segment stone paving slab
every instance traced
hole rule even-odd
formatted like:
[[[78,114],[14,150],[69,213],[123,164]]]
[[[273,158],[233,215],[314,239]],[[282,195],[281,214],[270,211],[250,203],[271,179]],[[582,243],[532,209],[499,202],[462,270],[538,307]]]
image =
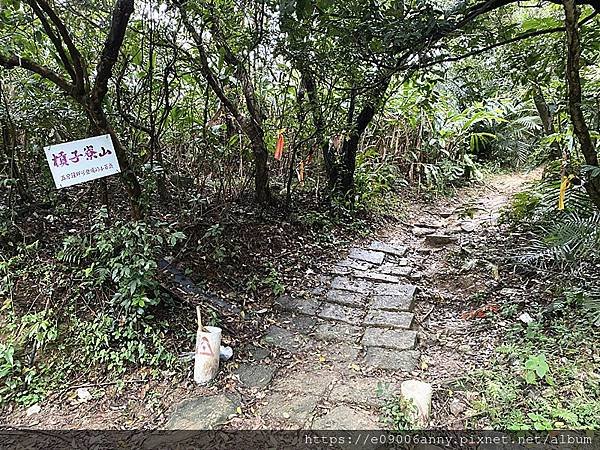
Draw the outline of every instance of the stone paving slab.
[[[341,323],[323,322],[315,326],[313,333],[315,338],[326,341],[343,342],[348,342],[353,343],[358,341],[364,332],[364,328],[357,326]]]
[[[402,266],[392,265],[386,265],[378,268],[379,272],[387,275],[391,275],[400,277],[404,277],[408,276],[412,273],[414,269],[406,265]]]
[[[360,344],[366,347],[381,347],[399,350],[407,350],[415,348],[416,342],[417,332],[413,330],[394,330],[370,327],[366,329]]]
[[[401,351],[377,347],[370,347],[366,349],[366,353],[363,362],[368,365],[385,370],[390,370],[412,372],[418,368],[419,360],[420,356],[418,351],[414,350],[405,350]]]
[[[338,275],[342,276],[349,275],[352,273],[352,269],[348,267],[345,267],[336,265],[331,268],[330,272],[334,275]]]
[[[355,260],[355,259],[348,258],[346,259],[341,261],[337,263],[337,267],[342,267],[350,269],[359,270],[368,270],[374,267],[374,265],[366,262],[360,261]]]
[[[393,275],[376,272],[366,271],[354,271],[352,273],[354,277],[368,280],[373,281],[377,281],[389,283],[400,283],[400,279]]]
[[[342,304],[347,306],[360,307],[364,307],[368,302],[368,294],[361,294],[342,290],[332,289],[327,292],[326,297],[327,301],[330,302]]]
[[[368,312],[363,322],[364,326],[369,326],[385,328],[402,329],[408,329],[411,327],[414,316],[412,313],[403,311],[397,312],[378,310],[375,309]]]
[[[275,419],[289,421],[303,426],[313,414],[319,401],[319,397],[312,395],[296,393],[292,394],[281,392],[273,392],[266,397],[264,404],[258,408],[258,413],[262,416],[269,417]]]
[[[321,318],[347,323],[351,325],[359,325],[367,311],[360,309],[333,303],[324,303],[322,308],[318,315]]]
[[[385,253],[377,251],[361,249],[359,248],[351,248],[349,254],[349,258],[353,259],[367,262],[371,264],[379,265],[383,263],[385,257]]]
[[[254,362],[258,362],[263,361],[270,357],[272,353],[268,349],[250,344],[244,348],[244,354],[246,355],[247,359]]]
[[[356,361],[361,350],[360,346],[339,342],[337,342],[333,345],[326,343],[320,347],[319,356],[325,358],[325,362],[331,361],[338,362],[342,362],[346,363],[350,361]]]
[[[301,314],[310,315],[314,315],[318,310],[320,306],[320,302],[314,299],[305,299],[293,298],[288,295],[283,295],[278,298],[275,303],[283,309],[283,310]]]
[[[262,388],[268,385],[272,379],[275,371],[273,367],[265,365],[251,364],[244,363],[240,365],[238,369],[235,372],[242,384],[247,387],[254,388]]]
[[[289,313],[279,315],[279,324],[284,328],[288,329],[292,331],[297,331],[303,334],[309,334],[314,328],[317,322],[316,317],[312,316],[301,315],[297,315]]]
[[[372,283],[368,282],[370,281],[352,279],[346,276],[338,276],[333,279],[331,286],[331,289],[348,291],[363,294],[369,293],[372,288]]]
[[[416,286],[408,284],[400,284],[378,283],[374,283],[372,287],[374,293],[378,295],[390,295],[399,296],[414,297],[416,290]]]
[[[408,311],[412,309],[413,301],[413,297],[401,296],[379,295],[373,296],[372,309],[378,310],[391,311]]]
[[[375,251],[382,252],[399,257],[401,257],[405,255],[408,249],[406,246],[398,245],[393,245],[389,244],[379,241],[375,241],[370,244],[369,249]]]
[[[316,430],[376,430],[381,429],[382,424],[380,424],[377,415],[370,411],[356,407],[351,407],[344,405],[335,407],[323,416],[316,418],[312,424],[311,429]]]
[[[352,403],[373,406],[380,406],[385,404],[387,400],[393,396],[399,389],[395,384],[385,381],[381,381],[379,377],[358,377],[335,384],[329,397],[330,402]]]
[[[235,393],[221,393],[221,394],[185,400],[178,404],[165,427],[168,430],[210,430],[217,429],[222,425],[227,422],[230,416],[236,414],[236,409],[241,403],[241,398],[239,394]]]
[[[262,339],[263,342],[293,353],[296,353],[302,350],[306,345],[308,341],[307,337],[280,327],[276,325],[272,325],[267,331],[265,335]]]
[[[310,371],[298,371],[289,373],[286,377],[280,378],[273,384],[273,390],[279,391],[294,392],[319,396],[324,396],[333,382],[339,378],[336,373],[326,370],[312,370]]]

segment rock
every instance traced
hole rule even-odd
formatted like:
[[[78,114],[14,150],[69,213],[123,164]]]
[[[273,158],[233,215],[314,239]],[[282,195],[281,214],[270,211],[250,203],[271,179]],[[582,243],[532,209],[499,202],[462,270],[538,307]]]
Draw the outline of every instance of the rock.
[[[408,250],[406,246],[400,246],[392,245],[378,241],[375,241],[370,244],[369,249],[372,250],[381,252],[389,254],[394,256],[401,257],[405,255]]]
[[[178,404],[165,427],[167,430],[210,430],[217,429],[228,421],[230,416],[234,415],[241,402],[240,394],[234,393],[222,393],[222,394],[185,400]]]
[[[344,267],[336,265],[331,268],[331,273],[334,275],[348,275],[351,273],[351,269],[347,267]]]
[[[373,413],[369,411],[355,407],[353,408],[345,405],[341,405],[333,408],[325,415],[314,420],[311,428],[315,430],[376,430],[381,429],[381,425],[378,420],[378,417]]]
[[[369,311],[363,322],[365,326],[400,329],[408,329],[411,327],[414,316],[412,313],[401,311],[403,312],[393,312],[374,309],[374,310]]]
[[[271,381],[275,370],[270,366],[255,364],[241,364],[235,373],[237,374],[240,381],[244,386],[251,388],[261,388],[267,386]]]
[[[369,293],[372,287],[372,283],[364,280],[356,280],[346,277],[338,276],[333,279],[331,286],[332,290],[343,290],[363,294]]]
[[[408,401],[410,401],[415,405],[417,410],[413,418],[416,423],[423,427],[426,427],[429,421],[431,410],[432,386],[428,383],[422,382],[418,380],[408,380],[401,383],[401,396]]]
[[[287,376],[279,376],[273,386],[273,390],[280,391],[293,392],[313,395],[318,396],[323,396],[327,391],[332,382],[336,380],[336,375],[332,372],[325,370],[313,370],[309,371],[297,371],[287,374]]]
[[[412,224],[416,227],[428,229],[438,229],[443,227],[446,225],[446,221],[437,220],[437,221],[418,222]]]
[[[320,318],[333,320],[347,323],[353,325],[359,325],[361,322],[365,314],[364,310],[359,309],[332,303],[324,303],[322,310],[317,314]]]
[[[459,239],[455,236],[439,234],[431,234],[425,237],[425,244],[435,247],[441,247],[457,243]]]
[[[299,299],[293,298],[288,295],[283,295],[278,298],[275,303],[283,309],[283,310],[301,314],[312,315],[316,314],[320,306],[320,302],[316,300],[312,299]]]
[[[303,394],[287,394],[283,392],[274,392],[264,399],[266,403],[259,407],[258,411],[261,416],[265,416],[281,420],[289,421],[297,424],[303,426],[312,415],[319,400],[318,396]]]
[[[453,215],[455,210],[453,209],[447,209],[439,212],[440,217],[444,218],[448,218]]]
[[[326,297],[329,302],[337,303],[348,306],[359,307],[365,306],[365,303],[367,303],[367,296],[364,294],[360,294],[348,291],[332,289],[327,292]]]
[[[529,313],[525,312],[519,316],[518,319],[519,320],[524,323],[527,324],[528,324],[534,321],[534,320],[530,315]]]
[[[362,249],[356,248],[351,248],[349,254],[349,258],[351,259],[363,261],[367,262],[371,264],[380,265],[383,261],[386,255],[382,252]]]
[[[258,362],[262,361],[270,357],[270,351],[265,348],[252,345],[245,346],[245,352],[250,360]]]
[[[366,347],[380,347],[398,350],[409,350],[415,348],[416,342],[417,332],[413,330],[391,330],[371,327],[366,329],[360,344]]]
[[[76,392],[77,396],[77,402],[79,403],[83,403],[88,401],[92,399],[92,395],[91,394],[87,388],[78,388]]]
[[[461,230],[465,232],[471,232],[475,230],[477,226],[477,223],[473,221],[462,221],[460,225]]]
[[[347,342],[353,343],[357,341],[363,333],[364,329],[360,327],[342,323],[323,322],[317,325],[313,331],[315,338],[326,341]]]
[[[38,414],[41,412],[41,407],[39,404],[35,404],[26,409],[26,414],[28,417],[33,415]]]
[[[329,400],[333,402],[352,403],[373,406],[381,406],[396,393],[397,387],[391,383],[383,382],[377,377],[360,377],[352,379],[345,380],[334,385],[329,397]]]
[[[409,276],[410,279],[414,281],[418,281],[423,278],[423,273],[419,271],[413,271]]]
[[[293,353],[297,353],[307,344],[307,340],[306,336],[300,335],[275,325],[272,325],[267,331],[266,335],[262,338],[263,342]]]
[[[464,344],[466,345],[460,345],[457,350],[463,353],[467,353],[471,351],[471,346]]]
[[[428,228],[414,227],[412,230],[412,234],[418,237],[429,235],[436,232],[436,228]]]
[[[419,352],[415,350],[408,350],[400,351],[377,347],[371,347],[366,349],[366,353],[363,361],[366,364],[381,369],[398,371],[411,372],[417,369],[419,361]]]
[[[466,409],[466,405],[459,400],[457,399],[453,399],[450,404],[449,409],[451,413],[455,416],[460,416]]]

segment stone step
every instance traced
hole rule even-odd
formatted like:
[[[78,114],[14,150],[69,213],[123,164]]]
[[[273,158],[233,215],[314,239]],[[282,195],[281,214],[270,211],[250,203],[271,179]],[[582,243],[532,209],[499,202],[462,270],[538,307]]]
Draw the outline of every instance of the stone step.
[[[366,349],[366,353],[362,362],[367,365],[377,368],[387,370],[412,372],[418,368],[420,355],[418,351],[414,350],[403,350],[401,351],[377,347],[371,347]]]
[[[370,244],[369,249],[372,250],[381,252],[389,254],[397,257],[401,257],[405,255],[408,249],[406,246],[398,245],[393,245],[379,241],[375,241]]]
[[[373,284],[370,282],[365,280],[355,279],[345,276],[337,276],[332,280],[331,289],[348,291],[363,294],[367,294],[371,291]]]
[[[359,307],[363,307],[367,305],[369,301],[367,294],[361,294],[353,292],[341,290],[332,289],[327,292],[326,297],[328,302],[341,304],[346,306]]]
[[[372,308],[377,310],[392,311],[409,311],[412,309],[414,298],[411,296],[378,295],[377,295],[373,296]]]
[[[351,248],[348,257],[351,259],[363,261],[367,262],[371,264],[379,265],[383,263],[385,257],[385,253],[378,251],[369,250],[358,248]]]
[[[370,327],[365,330],[361,343],[365,347],[380,347],[398,350],[407,350],[414,349],[416,344],[417,332],[413,330],[395,330]]]
[[[396,329],[410,329],[414,318],[414,314],[404,311],[396,312],[380,310],[372,310],[367,313],[363,323],[366,326]]]
[[[389,283],[400,283],[400,279],[393,275],[375,272],[369,271],[354,271],[352,273],[354,277],[368,280],[373,281],[377,281]]]
[[[321,318],[347,323],[351,325],[360,325],[367,311],[360,309],[338,304],[325,302],[322,308],[317,315]]]
[[[356,343],[361,337],[364,332],[364,328],[344,323],[332,322],[324,322],[316,325],[313,331],[314,337],[320,340],[327,341],[341,342]]]

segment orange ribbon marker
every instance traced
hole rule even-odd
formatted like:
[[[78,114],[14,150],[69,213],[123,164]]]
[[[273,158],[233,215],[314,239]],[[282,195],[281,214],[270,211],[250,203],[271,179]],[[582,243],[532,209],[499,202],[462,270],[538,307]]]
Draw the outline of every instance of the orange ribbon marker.
[[[274,156],[277,161],[281,160],[283,153],[284,146],[285,142],[283,134],[283,130],[280,130],[278,136],[276,147],[275,156]]]

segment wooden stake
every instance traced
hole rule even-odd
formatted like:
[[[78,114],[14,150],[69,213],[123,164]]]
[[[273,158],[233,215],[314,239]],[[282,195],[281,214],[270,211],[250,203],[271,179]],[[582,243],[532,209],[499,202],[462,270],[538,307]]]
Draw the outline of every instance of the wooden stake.
[[[199,305],[196,306],[197,320],[198,326],[198,330],[203,331],[203,329],[201,317],[201,309]]]

